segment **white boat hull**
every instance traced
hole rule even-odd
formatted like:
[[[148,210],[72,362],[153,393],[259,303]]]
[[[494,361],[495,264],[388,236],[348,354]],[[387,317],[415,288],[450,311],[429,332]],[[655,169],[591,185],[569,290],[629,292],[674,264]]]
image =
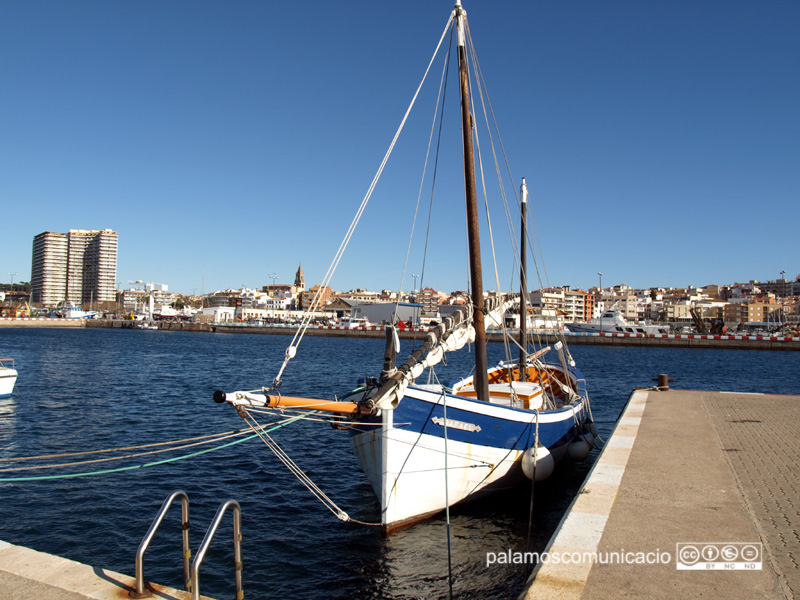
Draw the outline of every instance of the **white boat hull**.
[[[404,398],[396,410],[383,411],[380,420],[371,430],[364,427],[351,437],[354,449],[381,503],[382,523],[387,530],[422,519],[461,501],[477,498],[515,485],[524,478],[520,462],[522,454],[535,443],[537,411],[522,410],[457,396],[447,396],[418,388],[408,388]],[[540,443],[548,448],[556,462],[562,458],[585,416],[583,401],[558,410],[538,413]],[[443,418],[445,406],[446,398],[447,422]]]
[[[625,334],[639,334],[648,335],[665,334],[669,331],[664,327],[649,325],[627,324],[623,326],[611,326],[589,323],[569,323],[565,326],[570,333],[592,333],[596,334],[603,333],[611,334],[612,333],[620,335]]]
[[[583,333],[598,334],[602,333],[651,335],[668,333],[668,328],[664,326],[650,324],[632,323],[627,321],[618,310],[610,310],[604,312],[602,316],[583,323],[567,323],[566,326],[570,333]]]
[[[18,375],[17,371],[13,369],[0,368],[0,397],[6,397],[11,395]]]

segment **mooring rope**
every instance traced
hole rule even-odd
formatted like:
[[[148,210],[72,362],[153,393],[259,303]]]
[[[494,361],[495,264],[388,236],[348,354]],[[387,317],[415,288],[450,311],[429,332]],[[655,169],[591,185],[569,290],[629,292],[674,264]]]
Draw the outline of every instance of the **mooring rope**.
[[[164,448],[147,452],[137,453],[114,457],[63,463],[55,463],[40,465],[13,467],[0,469],[0,472],[8,472],[68,467],[105,462],[116,461],[169,452],[180,450],[187,448],[224,440],[243,435],[243,433],[235,433],[222,437],[218,437],[211,440],[200,441],[170,448]],[[113,452],[114,450],[95,451],[98,452]],[[79,453],[70,453],[66,455],[81,454]]]
[[[63,453],[33,456],[19,457],[0,458],[0,462],[15,462],[56,458],[64,458],[74,456],[81,456],[94,454],[118,452],[132,450],[137,450],[145,448],[190,442],[212,438],[219,438],[223,436],[228,436],[232,434],[243,434],[249,431],[249,428],[231,431],[170,441],[116,448]]]
[[[539,444],[539,415],[537,410],[535,428],[534,447],[531,478],[529,513],[528,526],[526,544],[526,551],[530,551],[531,547],[532,532],[534,515],[535,482],[536,472],[537,455]],[[524,574],[526,581],[529,573],[529,566],[526,560]]]
[[[257,433],[215,447],[180,456],[168,458],[162,460],[146,463],[96,471],[53,475],[28,476],[22,477],[0,478],[0,482],[15,482],[38,481],[73,478],[114,473],[128,471],[136,469],[156,466],[191,458],[232,446],[257,437]],[[283,427],[297,420],[302,417],[296,417],[283,422],[279,423],[266,430],[270,432]]]
[[[444,459],[445,465],[444,472],[445,494],[446,528],[448,567],[449,598],[452,600],[453,596],[452,556],[451,528],[449,489],[448,466],[448,430],[446,393],[443,386],[442,391],[443,418],[444,446]],[[438,380],[434,371],[433,375]]]

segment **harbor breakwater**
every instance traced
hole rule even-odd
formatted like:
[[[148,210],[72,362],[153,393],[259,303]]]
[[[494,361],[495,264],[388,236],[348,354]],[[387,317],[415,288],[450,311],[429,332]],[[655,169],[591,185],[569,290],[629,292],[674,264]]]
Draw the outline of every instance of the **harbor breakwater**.
[[[669,334],[623,334],[611,333],[591,334],[563,332],[559,333],[552,330],[544,330],[531,335],[537,335],[543,344],[551,344],[560,340],[563,334],[571,345],[634,346],[688,348],[741,349],[762,350],[800,350],[800,337],[794,336]],[[295,335],[299,325],[234,323],[200,323],[169,321],[161,321],[156,323],[159,331],[181,331],[215,333],[236,333],[282,335]],[[134,321],[115,319],[63,319],[41,318],[0,318],[0,327],[71,327],[133,329],[137,325]],[[311,325],[304,335],[314,336],[372,338],[384,338],[383,326],[360,327],[355,329],[322,325]],[[431,329],[424,327],[420,328],[399,330],[400,339],[420,339]],[[487,335],[489,341],[502,341],[502,333],[489,331]]]

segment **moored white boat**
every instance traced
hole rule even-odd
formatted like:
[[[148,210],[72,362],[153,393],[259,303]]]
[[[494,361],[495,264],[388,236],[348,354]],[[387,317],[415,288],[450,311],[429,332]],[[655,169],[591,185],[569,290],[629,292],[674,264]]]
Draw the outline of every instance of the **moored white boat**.
[[[566,326],[569,331],[573,333],[603,333],[626,334],[642,334],[649,335],[669,333],[669,327],[665,326],[646,323],[632,323],[626,320],[622,315],[620,311],[613,308],[603,311],[599,317],[595,317],[583,323],[567,323]]]
[[[14,359],[7,357],[0,357],[0,397],[6,397],[12,395],[16,380],[17,380],[18,374],[14,367]]]
[[[80,306],[70,305],[57,311],[60,316],[67,319],[81,319],[98,318],[100,314],[96,311],[84,311]]]
[[[370,327],[372,326],[372,324],[367,317],[355,317],[345,316],[338,321],[337,325],[349,329],[354,329]]]

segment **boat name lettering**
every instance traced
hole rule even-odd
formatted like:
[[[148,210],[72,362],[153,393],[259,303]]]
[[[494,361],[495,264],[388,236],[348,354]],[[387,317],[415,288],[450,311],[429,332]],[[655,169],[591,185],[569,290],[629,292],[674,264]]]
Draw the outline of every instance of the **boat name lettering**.
[[[446,427],[456,429],[472,432],[479,432],[482,428],[478,425],[450,419],[446,419]],[[440,426],[445,426],[445,419],[437,417],[432,417],[432,422]]]

